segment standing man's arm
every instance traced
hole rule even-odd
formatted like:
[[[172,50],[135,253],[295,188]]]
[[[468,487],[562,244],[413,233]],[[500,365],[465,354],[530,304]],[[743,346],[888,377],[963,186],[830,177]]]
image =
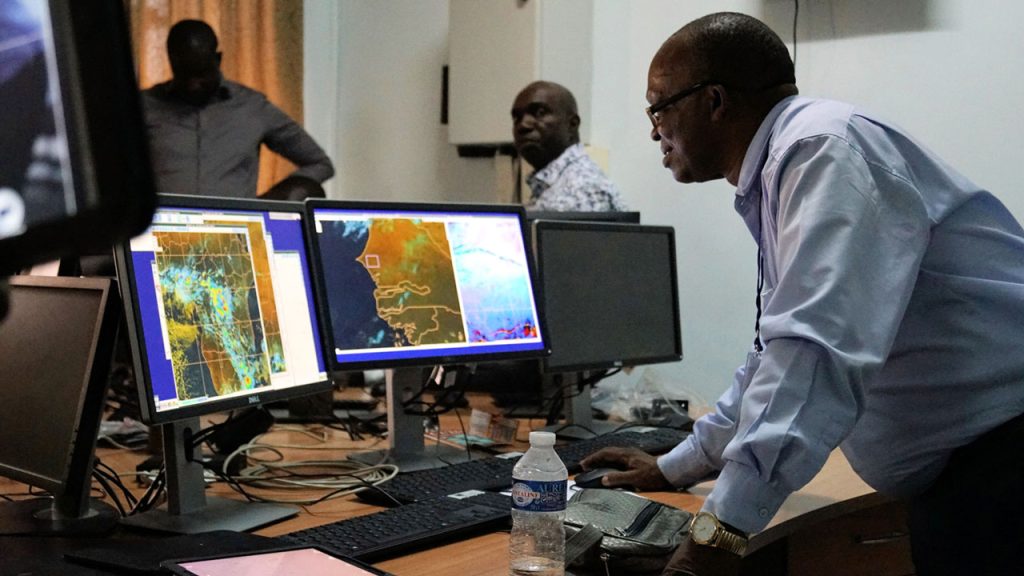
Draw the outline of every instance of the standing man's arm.
[[[298,166],[297,170],[289,175],[307,178],[322,183],[332,177],[335,173],[333,164],[324,151],[302,127],[269,101],[265,100],[260,113],[261,119],[266,128],[263,142],[272,150]]]
[[[634,448],[605,448],[585,458],[580,464],[585,470],[610,466],[623,470],[607,474],[602,481],[605,486],[632,486],[635,490],[646,491],[664,490],[671,487],[685,488],[698,482],[714,477],[723,465],[722,454],[725,447],[734,436],[744,388],[752,375],[749,362],[736,371],[733,384],[716,402],[715,411],[697,420],[692,434],[668,453],[656,458]]]
[[[725,448],[735,435],[743,394],[756,368],[750,364],[755,353],[751,352],[747,363],[736,371],[733,383],[717,401],[713,412],[697,420],[694,424],[693,433],[671,451],[659,457],[657,463],[664,476],[675,486],[684,488],[717,475],[724,465],[723,452]]]

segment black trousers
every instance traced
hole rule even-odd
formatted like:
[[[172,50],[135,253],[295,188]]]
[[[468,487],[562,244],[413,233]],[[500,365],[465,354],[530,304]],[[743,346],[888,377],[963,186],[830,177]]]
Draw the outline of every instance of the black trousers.
[[[913,559],[917,576],[1003,576],[1024,575],[1024,415],[1020,415],[987,433],[971,443],[956,450],[941,475],[926,492],[910,501],[909,524]]]

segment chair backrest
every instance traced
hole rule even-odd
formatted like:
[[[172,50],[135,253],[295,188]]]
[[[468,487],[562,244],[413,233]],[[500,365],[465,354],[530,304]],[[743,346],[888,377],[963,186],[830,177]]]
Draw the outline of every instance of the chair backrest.
[[[294,201],[301,201],[307,198],[325,198],[325,192],[322,186],[314,180],[299,176],[289,176],[276,184],[259,197],[260,199]]]

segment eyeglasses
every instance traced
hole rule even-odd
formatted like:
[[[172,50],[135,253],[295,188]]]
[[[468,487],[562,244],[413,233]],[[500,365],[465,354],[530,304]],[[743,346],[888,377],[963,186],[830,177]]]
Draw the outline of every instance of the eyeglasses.
[[[714,82],[709,81],[701,81],[673,95],[659,101],[645,108],[645,110],[655,129],[659,126],[661,119],[660,113],[668,107],[695,93],[702,88]]]

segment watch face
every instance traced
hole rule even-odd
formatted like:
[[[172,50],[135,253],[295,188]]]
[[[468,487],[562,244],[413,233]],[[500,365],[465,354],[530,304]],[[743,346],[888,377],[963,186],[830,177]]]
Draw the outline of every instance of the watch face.
[[[697,515],[694,520],[691,527],[691,534],[694,541],[700,544],[707,544],[711,542],[713,537],[717,530],[718,526],[716,521],[712,515],[702,512]]]

